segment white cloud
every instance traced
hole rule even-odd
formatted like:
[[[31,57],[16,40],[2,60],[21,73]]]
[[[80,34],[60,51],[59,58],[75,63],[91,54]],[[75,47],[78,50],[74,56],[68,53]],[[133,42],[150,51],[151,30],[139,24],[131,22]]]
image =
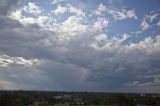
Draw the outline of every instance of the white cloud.
[[[158,35],[154,38],[148,37],[141,41],[137,43],[133,43],[128,46],[125,47],[129,47],[131,49],[139,49],[140,51],[140,49],[145,52],[145,55],[149,55],[147,56],[154,54],[155,53],[159,53],[160,51],[159,47],[160,49],[160,35]]]
[[[156,13],[152,15],[147,15],[145,18],[151,22],[156,19],[159,15],[160,14]]]
[[[24,6],[15,10],[11,11],[8,17],[12,19],[16,20],[25,25],[32,24],[37,24],[42,27],[44,28],[48,28],[48,29],[53,26],[51,25],[56,21],[50,16],[46,15],[36,14],[36,16],[35,17],[31,16],[26,16],[22,13],[26,11],[25,10],[26,6]]]
[[[140,25],[142,31],[149,29],[151,27],[146,20],[143,20],[141,24]]]
[[[41,14],[42,12],[42,10],[39,6],[32,2],[29,2],[26,6],[25,4],[24,11],[25,11],[29,13],[37,15],[37,14]]]
[[[33,65],[37,63],[39,61],[36,59],[25,59],[22,57],[12,57],[4,54],[0,54],[0,68],[7,67],[9,66],[7,65],[13,64],[26,65]]]
[[[83,32],[84,33],[86,30],[87,26],[82,24],[82,22],[81,24],[82,18],[77,16],[70,16],[70,17],[60,24],[55,27],[55,32],[59,35],[59,39],[62,40],[71,40],[72,38],[76,38],[77,36],[81,36]]]
[[[124,34],[119,37],[116,37],[110,38],[105,34],[102,34],[95,36],[95,40],[93,44],[91,44],[92,47],[98,50],[110,50],[114,49],[118,47],[120,47],[121,43],[126,40],[129,38],[127,37],[131,37],[127,34]]]
[[[18,20],[22,18],[23,7],[20,8],[10,12],[9,17],[12,17],[10,18],[14,19]]]
[[[122,9],[121,11],[117,10],[118,11],[114,10],[110,10],[108,11],[110,15],[111,14],[114,18],[116,20],[121,20],[129,18],[132,19],[130,18],[137,19],[137,14],[136,16],[135,10],[130,10]]]
[[[59,14],[63,14],[67,12],[70,13],[76,14],[78,16],[83,16],[84,18],[85,14],[81,9],[73,7],[72,5],[68,4],[69,5],[65,6],[58,5],[56,9],[51,12],[57,14],[55,15]]]
[[[101,31],[102,29],[107,27],[109,23],[109,21],[105,18],[99,18],[94,22],[93,26],[95,30],[97,30]]]
[[[52,3],[52,4],[56,4],[67,0],[53,0]]]
[[[126,13],[126,16],[127,14],[128,18],[132,18],[137,19],[137,14],[136,16],[135,10],[128,10]]]
[[[144,81],[146,82],[142,81],[144,82],[138,81],[136,81],[128,83],[127,85],[132,87],[144,89],[142,90],[146,92],[153,92],[151,93],[155,92],[159,92],[160,91],[156,88],[159,88],[160,86],[159,87],[160,83],[160,79],[159,78],[155,78],[157,79],[153,79],[152,81]],[[145,90],[146,90],[147,91],[145,91]]]
[[[151,13],[147,15],[144,16],[141,23],[140,22],[140,26],[139,26],[141,30],[139,30],[135,33],[138,33],[136,34],[143,33],[143,31],[147,30],[153,27],[154,26],[155,26],[156,21],[157,23],[157,27],[158,25],[158,24],[157,20],[156,20],[158,16],[159,16],[159,13],[155,12]],[[152,21],[154,21],[155,19],[155,22]]]
[[[107,35],[103,34],[102,34],[95,36],[95,40],[98,41],[103,41],[107,39]]]
[[[41,15],[40,15],[36,17],[27,17],[22,15],[22,11],[20,10],[15,10],[17,11],[13,12],[12,13],[9,17],[13,19],[17,20],[25,25],[26,24],[36,24],[40,25],[40,26],[45,28],[48,27],[49,27],[48,24],[48,22],[53,21],[55,20],[50,20],[51,18],[47,16]]]
[[[83,16],[84,18],[85,14],[81,9],[73,7],[72,5],[68,5],[69,11],[71,13],[73,13],[77,15],[78,16]]]
[[[98,7],[96,11],[94,12],[98,15],[102,15],[102,13],[106,11],[106,6],[105,5],[101,3]]]
[[[53,11],[51,11],[57,15],[58,14],[63,14],[68,11],[68,8],[66,7],[62,7],[61,5],[57,5],[59,6]]]
[[[157,25],[160,29],[160,21],[158,21]]]
[[[107,43],[108,36],[105,34],[102,34],[95,36],[94,40],[95,38],[95,43],[91,44],[92,47],[96,49],[103,48],[108,42]]]

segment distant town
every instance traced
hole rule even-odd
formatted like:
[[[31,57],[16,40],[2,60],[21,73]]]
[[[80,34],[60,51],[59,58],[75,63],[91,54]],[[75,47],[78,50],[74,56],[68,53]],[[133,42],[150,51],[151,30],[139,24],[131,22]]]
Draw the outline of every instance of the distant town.
[[[95,92],[63,92],[39,91],[11,91],[1,90],[0,93],[0,106],[94,106],[92,105],[96,106],[100,105],[103,106],[160,106],[160,94],[155,94],[135,93],[115,93]]]

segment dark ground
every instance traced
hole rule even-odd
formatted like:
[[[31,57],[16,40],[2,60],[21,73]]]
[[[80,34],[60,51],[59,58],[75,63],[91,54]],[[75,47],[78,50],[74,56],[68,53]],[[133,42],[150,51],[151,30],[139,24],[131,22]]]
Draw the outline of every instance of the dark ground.
[[[119,106],[147,106],[160,106],[160,94],[150,94],[126,93],[114,93],[94,92],[60,92],[42,91],[0,91],[0,106],[43,106],[57,106],[76,105],[100,105]]]

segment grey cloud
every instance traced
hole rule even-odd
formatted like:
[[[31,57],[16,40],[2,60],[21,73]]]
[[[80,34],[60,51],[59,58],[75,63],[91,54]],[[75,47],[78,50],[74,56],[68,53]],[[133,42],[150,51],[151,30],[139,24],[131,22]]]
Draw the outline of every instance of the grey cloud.
[[[2,69],[1,70],[0,80],[3,81],[10,82],[8,83],[14,84],[10,87],[6,86],[2,84],[0,84],[4,86],[5,89],[22,89],[31,90],[39,88],[39,90],[46,90],[44,89],[48,87],[47,86],[45,82],[43,82],[43,78],[40,72],[33,66],[32,67],[19,65],[12,64],[12,65],[9,66],[9,67]]]
[[[18,0],[0,0],[0,14],[3,15],[1,14],[6,15],[11,8],[12,5],[16,5],[16,4]]]
[[[47,89],[71,90],[94,90],[101,91],[99,90],[108,91],[117,91],[120,89],[126,89],[128,83],[135,81],[143,82],[146,79],[137,76],[153,75],[158,74],[160,69],[159,64],[160,59],[159,52],[159,39],[157,36],[157,42],[153,39],[146,41],[142,41],[142,43],[137,44],[128,46],[117,44],[118,48],[105,48],[102,50],[97,50],[87,45],[85,46],[80,45],[81,41],[68,43],[67,45],[58,44],[58,40],[56,38],[56,34],[49,32],[37,30],[32,29],[25,27],[17,27],[16,31],[13,29],[5,32],[3,28],[0,35],[1,36],[0,49],[8,55],[13,56],[21,56],[27,58],[36,58],[43,62],[39,66],[29,67],[24,67],[17,65],[9,66],[6,72],[5,69],[1,69],[1,75],[9,75],[6,73],[11,73],[15,74],[21,78],[13,80],[13,77],[0,77],[4,79],[2,80],[12,81],[15,83],[20,83],[19,79],[24,79],[20,82],[30,86],[30,88],[37,89],[38,87]],[[16,88],[25,88],[25,85],[20,85]],[[86,71],[84,77],[80,77],[81,74]],[[148,45],[148,47],[142,47]],[[158,45],[155,48],[154,45]],[[25,77],[23,76],[29,74]]]
[[[8,82],[8,87],[11,87],[15,89],[21,89],[64,90],[80,90],[87,91],[85,90],[96,91],[115,91],[124,90],[132,92],[144,91],[144,87],[134,90],[130,88],[128,84],[136,81],[141,83],[154,82],[159,76],[154,76],[160,74],[160,66],[159,68],[160,60],[160,35],[154,38],[148,38],[140,42],[134,44],[128,45],[122,45],[123,41],[116,43],[114,42],[118,42],[119,38],[107,38],[103,45],[103,49],[101,46],[98,46],[99,49],[95,48],[90,45],[94,44],[98,44],[93,37],[102,32],[88,31],[74,39],[68,42],[67,41],[59,42],[58,36],[55,32],[44,29],[37,24],[27,24],[25,25],[8,17],[4,16],[0,18],[1,27],[0,25],[0,51],[5,54],[11,57],[22,57],[26,59],[34,58],[39,59],[40,63],[33,66],[25,66],[17,64],[11,64],[6,68],[0,68],[0,83]],[[108,42],[113,45],[106,46]],[[138,86],[131,86],[136,88]],[[154,85],[155,89],[158,87]],[[160,92],[158,89],[156,92]]]
[[[1,30],[5,29],[9,28],[7,29],[12,29],[16,27],[16,28],[19,27],[23,27],[18,21],[14,20],[14,21],[11,19],[5,16],[0,16],[0,26],[1,24],[0,28]]]

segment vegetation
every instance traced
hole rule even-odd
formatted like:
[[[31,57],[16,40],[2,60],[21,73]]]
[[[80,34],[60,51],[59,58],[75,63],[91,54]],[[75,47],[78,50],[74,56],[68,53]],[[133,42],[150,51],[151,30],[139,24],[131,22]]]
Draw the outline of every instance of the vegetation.
[[[93,106],[99,105],[104,106],[160,106],[160,94],[132,94],[108,93],[102,93],[84,92],[56,92],[38,91],[0,91],[0,106],[70,106],[76,105],[78,106],[82,105]]]

